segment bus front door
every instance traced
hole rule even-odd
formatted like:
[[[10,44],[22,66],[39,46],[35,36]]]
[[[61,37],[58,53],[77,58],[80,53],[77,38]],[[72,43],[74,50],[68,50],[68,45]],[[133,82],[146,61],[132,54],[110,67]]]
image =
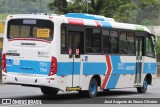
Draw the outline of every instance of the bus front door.
[[[136,69],[135,80],[135,84],[136,86],[139,85],[137,86],[141,85],[142,74],[143,72],[142,71],[143,59],[142,61],[143,47],[143,43],[144,45],[143,41],[143,37],[136,37]]]
[[[71,70],[72,74],[72,80],[71,80],[72,82],[71,87],[79,87],[80,83],[80,76],[81,60],[81,55],[83,51],[83,32],[73,31],[69,31],[68,33],[69,51],[68,49],[69,53],[68,51],[69,55],[69,61],[70,59],[73,63],[72,64],[72,72]]]

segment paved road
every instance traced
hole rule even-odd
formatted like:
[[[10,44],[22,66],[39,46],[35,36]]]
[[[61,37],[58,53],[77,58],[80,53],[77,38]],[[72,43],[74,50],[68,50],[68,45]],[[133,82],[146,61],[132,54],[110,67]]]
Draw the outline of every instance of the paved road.
[[[143,94],[138,94],[136,90],[137,89],[131,88],[133,89],[116,89],[112,90],[108,93],[103,92],[99,92],[96,98],[95,99],[91,99],[83,96],[81,96],[77,93],[76,92],[68,93],[60,93],[56,96],[46,96],[42,94],[39,88],[24,87],[20,86],[8,85],[0,85],[0,98],[11,98],[28,99],[35,99],[46,100],[51,102],[54,104],[58,104],[56,103],[63,104],[65,103],[70,104],[74,104],[76,103],[81,104],[86,103],[88,102],[92,104],[93,103],[100,99],[105,98],[102,100],[110,98],[160,98],[160,79],[157,79],[156,82],[157,83],[153,86],[149,86],[147,93]],[[152,107],[152,105],[138,105],[134,104],[129,106],[136,107],[144,107],[142,106],[148,107]],[[0,106],[5,107],[14,107],[23,106],[21,105],[0,105]],[[24,107],[27,106],[32,107],[32,106],[36,107],[40,107],[45,106],[43,105],[23,105]],[[114,107],[124,107],[124,106],[117,104],[118,105],[114,105]],[[154,105],[154,107],[158,107],[158,105]],[[90,106],[96,106],[94,105],[87,105]],[[57,105],[60,106],[65,106],[63,105]],[[46,105],[45,104],[46,107],[50,105]],[[66,105],[70,107],[72,106],[68,105]],[[103,106],[107,106],[105,105],[100,105]],[[127,106],[126,104],[125,106]]]

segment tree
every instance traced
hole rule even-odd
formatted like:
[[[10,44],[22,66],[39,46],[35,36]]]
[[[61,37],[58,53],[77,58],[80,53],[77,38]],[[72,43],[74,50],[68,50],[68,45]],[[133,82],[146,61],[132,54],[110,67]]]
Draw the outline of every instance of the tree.
[[[105,2],[105,0],[91,0],[91,3],[93,10],[94,8],[95,14],[100,14],[101,9],[102,11],[103,5]]]
[[[68,13],[68,7],[67,9],[68,3],[66,0],[54,0],[53,2],[49,3],[49,8],[52,10],[56,10],[61,13],[61,12],[66,13]]]
[[[89,7],[88,5],[89,9],[89,13],[96,14],[100,14],[101,9],[103,8],[103,3],[104,5],[105,0],[70,0],[68,3],[67,0],[54,0],[53,2],[49,3],[49,7],[51,10],[55,10],[59,12],[60,13],[61,13],[65,14],[69,12],[74,13],[78,12],[79,14],[79,12],[82,13],[86,13],[87,4],[88,2]]]
[[[1,7],[0,12],[2,14],[6,14],[6,13],[11,14],[15,14],[19,13],[17,14],[33,13],[43,13],[50,12],[49,8],[48,7],[48,2],[52,1],[50,0],[0,0],[0,9]]]
[[[140,7],[138,8],[137,17],[137,21],[135,22],[142,24],[150,24],[148,25],[154,24],[151,22],[160,16],[160,14],[159,16],[160,10],[159,5],[160,7],[160,1],[158,0],[134,0],[133,2],[138,6],[136,7]]]
[[[65,14],[69,12],[74,13],[86,13],[86,6],[87,1],[91,1],[88,4],[89,9],[88,9],[90,14],[105,15],[103,16],[115,18],[117,21],[124,22],[134,23],[147,25],[150,24],[158,22],[160,23],[159,21],[155,21],[159,16],[160,18],[159,12],[160,14],[160,7],[159,9],[160,3],[160,1],[158,0],[71,0],[67,2],[67,0],[53,0],[49,5],[50,9],[55,10],[56,10],[56,13]]]

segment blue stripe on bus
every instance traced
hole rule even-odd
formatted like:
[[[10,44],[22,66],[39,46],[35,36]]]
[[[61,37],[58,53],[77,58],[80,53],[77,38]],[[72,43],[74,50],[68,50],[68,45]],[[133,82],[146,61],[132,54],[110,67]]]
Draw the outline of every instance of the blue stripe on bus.
[[[74,65],[74,73],[73,70],[73,62],[58,62],[58,70],[56,74],[56,75],[61,76],[73,75],[71,74],[75,75],[80,75],[80,62],[75,62]]]
[[[24,60],[20,60],[19,65],[17,64],[16,66],[16,62],[11,59],[7,59],[7,71],[10,72],[20,73],[29,74],[35,74],[48,75],[48,74],[50,70],[50,62],[40,61],[34,61]],[[109,81],[108,86],[110,88],[115,87],[119,77],[119,75],[124,74],[135,74],[136,68],[136,63],[121,63],[120,58],[119,56],[111,56],[112,66],[113,70]],[[84,62],[83,65],[82,74],[85,75],[94,75],[96,74],[103,75],[105,74],[107,69],[106,62]],[[80,75],[80,67],[81,63],[79,62],[75,62],[74,65],[74,72],[72,72],[73,70],[73,62],[58,62],[58,64],[57,75],[61,76],[74,75]],[[156,63],[144,63],[144,72],[145,74],[149,73],[154,74],[156,73]],[[115,75],[116,73],[116,77]]]
[[[108,84],[106,86],[107,89],[114,88],[115,88],[118,82],[120,75],[125,74],[135,74],[136,70],[136,63],[125,63],[121,62],[120,57],[118,56],[111,56],[112,66],[112,72],[109,79]]]
[[[67,17],[76,18],[89,19],[94,20],[98,20],[105,21],[104,17],[102,16],[93,15],[81,13],[69,13],[64,15]]]
[[[109,22],[101,21],[100,22],[102,26],[102,27],[111,28],[112,28],[112,26]]]
[[[83,75],[96,75],[94,74],[104,75],[106,71],[107,67],[106,68],[106,63],[99,63],[93,62],[95,63],[91,62],[93,63],[89,62],[84,62],[83,65]]]
[[[119,76],[120,73],[118,69],[118,66],[120,62],[121,64],[120,57],[118,56],[109,56],[111,57],[112,67],[112,72],[109,79],[107,86],[106,84],[106,89],[115,88],[118,81],[120,74]],[[119,74],[115,76],[115,75],[112,74]],[[123,67],[124,67],[124,65],[120,65]]]
[[[156,65],[157,67],[156,63],[144,63],[144,74],[149,74],[147,73],[154,74],[156,73]]]
[[[50,70],[50,62],[41,61],[37,61],[21,60],[14,60],[13,62],[13,59],[7,59],[8,63],[7,61],[6,68],[7,66],[7,72],[17,73],[28,74],[37,74],[44,75],[48,75],[48,74]]]

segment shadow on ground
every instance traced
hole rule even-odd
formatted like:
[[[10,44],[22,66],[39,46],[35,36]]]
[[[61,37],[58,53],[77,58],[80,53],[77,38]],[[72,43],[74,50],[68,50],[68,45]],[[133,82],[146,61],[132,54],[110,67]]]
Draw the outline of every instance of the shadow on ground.
[[[66,93],[64,94],[59,94],[55,96],[43,95],[44,94],[31,96],[20,97],[16,97],[16,98],[21,99],[35,99],[44,100],[48,100],[57,101],[55,102],[60,101],[65,101],[69,100],[67,101],[74,100],[87,99],[91,99],[86,96],[79,95],[78,93]],[[96,99],[97,98],[113,98],[111,97],[115,98],[115,96],[128,96],[133,95],[137,95],[139,94],[135,91],[122,91],[115,90],[108,92],[103,92],[105,91],[101,92],[98,92]]]

